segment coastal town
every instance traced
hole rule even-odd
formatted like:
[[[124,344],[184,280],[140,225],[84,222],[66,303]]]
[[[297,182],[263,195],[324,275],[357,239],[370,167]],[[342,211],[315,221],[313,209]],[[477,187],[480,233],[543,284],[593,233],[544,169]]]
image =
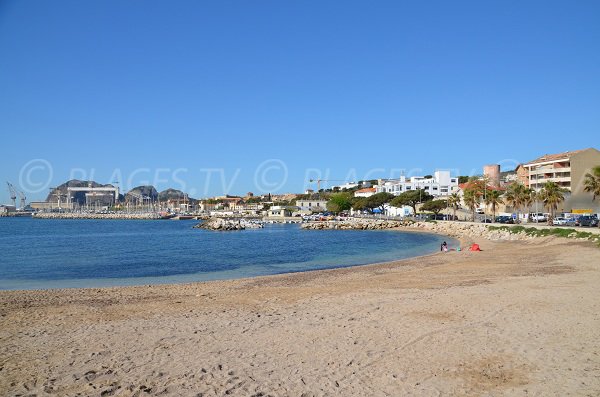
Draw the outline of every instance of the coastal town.
[[[240,218],[258,219],[269,222],[294,222],[338,219],[349,216],[431,220],[457,220],[490,223],[549,223],[558,226],[598,226],[598,215],[600,211],[600,174],[600,152],[595,147],[559,153],[542,155],[511,170],[502,170],[499,164],[485,164],[480,175],[465,176],[451,175],[450,171],[436,170],[430,175],[346,182],[342,184],[327,186],[328,180],[314,180],[316,188],[297,193],[255,195],[250,192],[243,196],[229,195],[197,199],[180,190],[170,189],[159,192],[152,186],[138,186],[123,194],[115,184],[102,185],[94,181],[72,180],[51,189],[45,201],[26,203],[26,195],[7,181],[12,203],[0,206],[0,216],[30,216],[43,218],[174,219]]]

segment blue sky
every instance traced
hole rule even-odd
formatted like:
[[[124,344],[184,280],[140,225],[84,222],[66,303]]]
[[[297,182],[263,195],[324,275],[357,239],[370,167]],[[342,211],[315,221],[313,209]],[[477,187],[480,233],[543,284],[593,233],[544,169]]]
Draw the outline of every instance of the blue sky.
[[[169,186],[184,189],[197,198],[208,195],[300,191],[309,186],[308,178],[355,179],[397,176],[403,168],[406,174],[428,174],[437,169],[449,169],[458,174],[480,173],[483,164],[500,162],[504,169],[546,153],[600,146],[600,1],[494,1],[365,2],[351,1],[174,1],[1,1],[0,6],[0,125],[2,154],[0,158],[0,202],[8,202],[5,179],[27,191],[30,199],[44,198],[49,188],[74,176],[106,183],[117,180],[126,188],[150,181],[160,190]]]

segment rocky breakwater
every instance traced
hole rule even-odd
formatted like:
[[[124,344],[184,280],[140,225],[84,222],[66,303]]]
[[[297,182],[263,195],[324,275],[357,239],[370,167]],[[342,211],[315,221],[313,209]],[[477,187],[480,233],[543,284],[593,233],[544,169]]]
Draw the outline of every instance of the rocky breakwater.
[[[255,229],[262,228],[265,226],[259,222],[253,222],[242,219],[234,220],[230,219],[216,218],[212,218],[194,226],[194,228],[197,228],[215,231],[231,231],[236,230]]]
[[[49,213],[39,212],[33,214],[32,217],[40,219],[104,219],[127,220],[151,220],[160,218],[159,214],[151,213],[132,214],[124,213],[108,213],[104,214],[96,213]]]
[[[507,230],[502,230],[496,229],[490,230],[487,224],[481,224],[458,222],[414,222],[405,226],[410,229],[417,229],[458,238],[485,239],[494,241],[501,240],[530,240],[536,237],[528,235],[524,232],[512,233]]]
[[[345,230],[380,230],[397,228],[403,226],[403,222],[394,220],[373,219],[355,218],[348,218],[350,219],[339,221],[325,221],[305,222],[301,224],[301,228],[312,230],[334,229]]]
[[[462,222],[418,222],[407,220],[403,221],[359,218],[351,218],[341,221],[329,221],[307,222],[301,224],[301,228],[311,230],[337,229],[340,230],[383,230],[387,229],[406,230],[416,230],[429,232],[459,238],[498,240],[530,240],[536,237],[529,235],[524,232],[512,233],[507,230],[496,229],[492,230],[485,224],[481,224]]]

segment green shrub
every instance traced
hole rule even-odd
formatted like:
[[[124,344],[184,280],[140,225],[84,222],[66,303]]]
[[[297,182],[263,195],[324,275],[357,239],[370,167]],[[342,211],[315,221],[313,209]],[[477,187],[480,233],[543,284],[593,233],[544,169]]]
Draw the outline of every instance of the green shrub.
[[[488,230],[494,230],[507,231],[512,234],[524,233],[529,236],[536,237],[554,236],[558,237],[569,238],[587,239],[591,241],[598,242],[598,246],[600,247],[600,236],[590,232],[584,232],[569,228],[559,228],[537,229],[533,226],[528,228],[520,225],[515,226],[488,226]]]

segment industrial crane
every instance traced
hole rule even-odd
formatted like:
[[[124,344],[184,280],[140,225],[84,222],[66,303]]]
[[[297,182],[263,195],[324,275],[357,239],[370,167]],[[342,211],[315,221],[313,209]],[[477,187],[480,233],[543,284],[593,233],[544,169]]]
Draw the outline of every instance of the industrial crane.
[[[26,205],[26,198],[25,194],[21,191],[17,191],[18,194],[20,198],[20,209],[23,210],[25,209]]]
[[[17,194],[16,190],[13,185],[9,182],[7,180],[8,190],[10,194],[10,198],[12,203],[12,206],[16,207],[16,200]]]
[[[20,198],[20,210],[24,209],[26,205],[26,198],[25,194],[21,191],[17,190],[11,183],[7,181],[8,190],[10,194],[10,198],[13,206],[16,208],[16,204],[17,194]]]

